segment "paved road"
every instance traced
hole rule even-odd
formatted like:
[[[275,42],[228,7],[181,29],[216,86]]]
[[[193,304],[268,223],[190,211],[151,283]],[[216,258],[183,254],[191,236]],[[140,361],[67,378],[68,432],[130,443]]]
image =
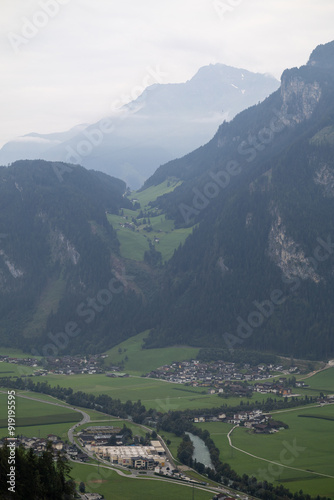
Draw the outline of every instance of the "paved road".
[[[70,409],[74,411],[79,412],[82,416],[83,417],[81,421],[77,423],[69,429],[68,434],[69,441],[70,443],[74,443],[73,433],[76,428],[77,427],[84,424],[89,422],[90,421],[90,417],[87,413],[82,410],[76,408],[69,405],[66,405],[59,403],[48,401],[34,397],[16,393],[16,397],[27,399],[34,401],[65,408]],[[0,391],[0,393],[8,394],[7,393],[6,391]]]

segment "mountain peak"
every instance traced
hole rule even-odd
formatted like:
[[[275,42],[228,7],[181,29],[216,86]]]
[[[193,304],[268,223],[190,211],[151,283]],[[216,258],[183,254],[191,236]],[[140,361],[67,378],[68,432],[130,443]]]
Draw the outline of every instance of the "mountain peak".
[[[310,58],[307,64],[308,66],[312,66],[319,67],[327,69],[334,69],[334,41],[317,46],[311,54]]]

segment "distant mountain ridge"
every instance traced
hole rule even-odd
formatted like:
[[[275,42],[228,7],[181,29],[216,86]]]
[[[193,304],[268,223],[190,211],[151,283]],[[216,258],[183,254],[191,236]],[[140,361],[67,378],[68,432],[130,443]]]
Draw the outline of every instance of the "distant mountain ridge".
[[[4,145],[0,152],[0,164],[6,165],[20,159],[40,159],[80,164],[89,169],[99,170],[122,179],[132,188],[138,189],[158,166],[174,158],[182,156],[208,141],[223,121],[231,119],[242,110],[262,100],[279,87],[279,82],[271,76],[252,73],[246,70],[238,69],[221,64],[202,67],[194,77],[185,83],[173,84],[155,84],[149,87],[134,101],[124,106],[117,112],[113,112],[109,117],[94,124],[75,127],[67,132],[56,134],[28,134]],[[104,123],[109,124],[101,132]]]

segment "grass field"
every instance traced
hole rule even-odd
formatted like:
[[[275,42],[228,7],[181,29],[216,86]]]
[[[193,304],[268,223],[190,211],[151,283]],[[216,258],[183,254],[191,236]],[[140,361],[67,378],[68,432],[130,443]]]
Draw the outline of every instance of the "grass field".
[[[315,390],[319,392],[321,391],[332,392],[334,395],[334,367],[322,371],[315,375],[309,378],[304,379],[305,383],[309,385],[309,388]]]
[[[48,375],[42,378],[47,381],[53,386],[72,387],[74,391],[80,390],[87,393],[100,394],[106,394],[123,402],[128,400],[135,401],[139,399],[146,408],[152,408],[160,411],[177,410],[182,410],[188,408],[195,408],[218,407],[222,405],[224,401],[216,395],[202,394],[203,389],[198,388],[186,387],[180,384],[174,384],[153,379],[139,377],[119,378],[111,378],[104,375],[76,375],[70,376]],[[231,398],[231,405],[236,402]],[[234,399],[239,402],[239,398]]]
[[[100,466],[99,469],[93,465],[71,464],[73,467],[71,475],[78,485],[82,481],[86,484],[86,491],[101,493],[106,500],[157,500],[185,500],[194,498],[192,488],[187,485],[178,484],[143,478],[137,479],[122,477],[115,472]],[[194,495],[197,500],[212,500],[213,493],[206,492],[199,489],[195,488]]]
[[[21,434],[29,437],[36,436],[45,437],[49,434],[53,433],[66,438],[67,431],[74,423],[80,421],[82,417],[79,413],[69,409],[26,399],[16,396],[16,417],[15,428],[16,435]],[[0,393],[0,437],[4,437],[8,435],[7,428],[7,394]]]
[[[120,254],[125,258],[139,261],[143,261],[145,251],[149,250],[149,241],[154,244],[157,251],[161,252],[163,262],[169,260],[178,246],[183,243],[189,234],[191,234],[193,228],[189,228],[175,229],[173,220],[166,220],[165,216],[161,215],[149,218],[152,231],[148,232],[144,229],[148,224],[141,224],[134,230],[127,227],[121,227],[126,222],[131,222],[132,217],[136,218],[139,214],[139,210],[134,212],[132,211],[124,210],[124,216],[114,215],[108,214],[109,221],[117,232],[117,236],[120,242]]]
[[[220,456],[222,460],[230,464],[233,469],[242,474],[254,475],[258,478],[267,479],[276,484],[280,482],[293,491],[301,490],[315,496],[319,494],[329,497],[334,497],[334,470],[333,464],[334,434],[334,421],[317,418],[303,418],[298,416],[303,414],[329,418],[334,417],[334,404],[323,407],[300,409],[275,413],[275,418],[279,419],[288,424],[290,428],[271,435],[257,435],[240,426],[232,433],[232,444],[238,448],[261,458],[302,470],[295,470],[271,464],[263,460],[259,460],[232,448],[228,445],[227,434],[232,426],[222,423],[213,423],[197,424],[202,428],[209,431],[213,440],[221,452]],[[333,478],[329,478],[311,474],[311,471],[332,476]]]
[[[24,376],[32,374],[32,373],[37,369],[32,367],[10,363],[4,362],[0,362],[0,377],[3,377]]]
[[[173,191],[177,187],[183,182],[176,179],[169,179],[160,184],[156,186],[152,186],[142,191],[136,191],[130,194],[130,199],[137,199],[140,204],[142,209],[146,207],[150,201],[155,201],[158,197]]]
[[[125,366],[124,370],[128,373],[138,375],[143,375],[157,368],[166,364],[170,364],[175,361],[182,361],[196,358],[199,352],[199,348],[187,347],[171,347],[156,349],[142,349],[143,341],[149,332],[144,332],[123,342],[105,353],[109,355],[105,360],[105,365],[118,364],[123,361]],[[127,356],[128,360],[124,360]]]
[[[149,206],[149,202],[154,201],[159,197],[174,190],[181,182],[175,179],[169,179],[157,186],[152,186],[143,191],[131,193],[130,199],[137,200],[140,204],[140,209],[135,210],[123,209],[122,215],[108,214],[108,219],[117,232],[117,236],[120,242],[120,252],[123,258],[139,261],[143,261],[145,252],[149,250],[150,243],[154,244],[157,251],[161,252],[163,262],[168,261],[172,256],[176,248],[183,244],[188,235],[191,234],[193,228],[189,228],[175,229],[174,221],[166,219],[165,215]],[[141,211],[144,213],[150,211],[152,216],[147,220],[148,218],[137,219]],[[132,224],[133,229],[121,226],[125,223]],[[133,218],[139,223],[136,227],[132,222]],[[148,225],[151,226],[151,231],[146,230]]]

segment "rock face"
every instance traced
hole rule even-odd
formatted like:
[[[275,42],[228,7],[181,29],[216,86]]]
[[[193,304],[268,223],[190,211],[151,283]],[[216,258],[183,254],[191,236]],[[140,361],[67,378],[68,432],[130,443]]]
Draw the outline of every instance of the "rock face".
[[[62,265],[67,261],[71,262],[73,265],[77,265],[80,257],[80,255],[75,248],[75,247],[64,235],[59,229],[50,230],[50,243],[52,259],[55,262],[59,261]]]
[[[315,271],[311,261],[307,257],[301,247],[289,236],[277,209],[274,210],[275,218],[269,233],[268,252],[269,256],[282,271],[285,277],[289,278],[297,276],[303,280],[308,279],[312,280],[314,283],[318,283],[322,280]]]
[[[310,119],[322,95],[322,90],[319,82],[308,83],[298,76],[290,76],[289,72],[284,72],[282,78],[281,92],[282,98],[282,112],[287,116],[290,121],[290,125],[298,124],[307,119]]]
[[[322,187],[324,196],[329,197],[334,197],[334,171],[329,165],[325,163],[326,164],[320,164],[315,172],[314,182]]]
[[[3,261],[11,275],[12,275],[12,277],[16,279],[22,277],[24,274],[24,272],[17,267],[16,266],[14,263],[10,261],[9,257],[6,255],[4,251],[0,249],[0,256],[2,257]],[[0,272],[2,274],[1,272],[0,270]]]

